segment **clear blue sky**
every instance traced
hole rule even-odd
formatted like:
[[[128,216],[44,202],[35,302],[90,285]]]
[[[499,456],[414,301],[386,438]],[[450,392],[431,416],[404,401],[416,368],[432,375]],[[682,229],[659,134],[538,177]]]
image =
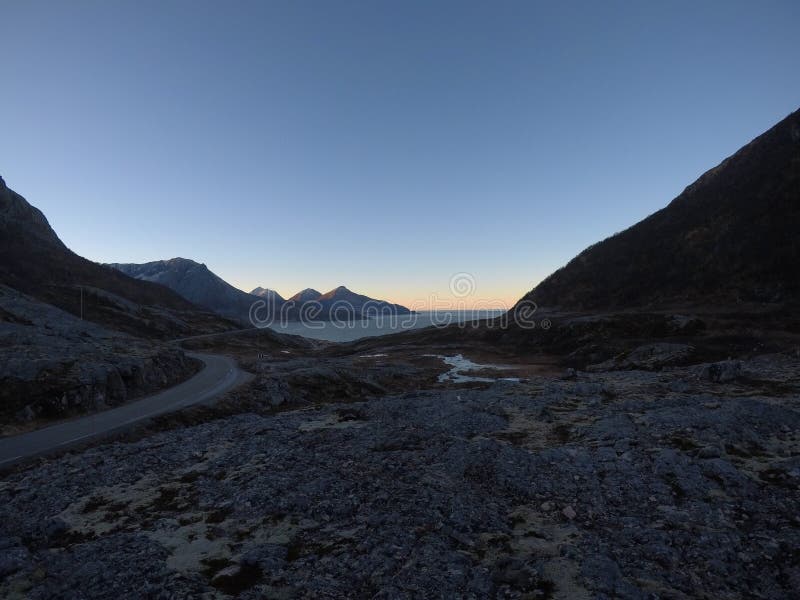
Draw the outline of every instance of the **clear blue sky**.
[[[0,170],[7,183],[43,210],[63,240],[78,253],[96,261],[139,262],[181,256],[199,260],[239,288],[272,287],[287,296],[306,286],[324,290],[340,285],[404,303],[434,293],[447,298],[450,275],[463,271],[475,276],[477,297],[512,301],[589,244],[622,229],[665,205],[695,178],[800,105],[800,2],[379,2],[225,2],[3,1],[0,10],[3,29]]]

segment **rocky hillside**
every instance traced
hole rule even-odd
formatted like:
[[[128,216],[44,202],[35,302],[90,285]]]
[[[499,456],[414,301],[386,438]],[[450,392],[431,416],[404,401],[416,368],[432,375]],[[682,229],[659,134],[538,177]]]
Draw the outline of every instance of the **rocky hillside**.
[[[46,303],[56,306],[74,315],[110,328],[148,337],[169,338],[226,330],[235,327],[232,323],[194,305],[165,287],[154,283],[135,280],[118,271],[87,260],[70,251],[55,234],[44,215],[21,196],[7,187],[0,177],[0,283]]]
[[[544,307],[571,310],[605,309],[683,304],[797,301],[800,297],[800,178],[800,111],[796,111],[698,179],[666,207],[630,228],[586,249],[564,267],[551,275],[523,298]]]
[[[193,374],[200,367],[198,362],[186,356],[179,349],[140,339],[118,332],[114,332],[88,321],[83,321],[55,307],[38,301],[6,286],[0,285],[0,435],[34,427],[51,419],[90,412],[120,404],[142,394],[175,384]]]
[[[255,297],[232,286],[208,269],[206,265],[184,258],[174,258],[167,260],[155,261],[142,264],[124,263],[112,263],[107,265],[137,279],[157,283],[166,286],[194,304],[211,310],[244,326],[250,326],[249,312]]]

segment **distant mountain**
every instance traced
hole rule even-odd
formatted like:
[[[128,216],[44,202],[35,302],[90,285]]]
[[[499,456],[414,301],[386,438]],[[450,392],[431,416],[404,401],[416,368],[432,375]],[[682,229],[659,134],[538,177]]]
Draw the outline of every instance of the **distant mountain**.
[[[300,303],[317,300],[323,295],[319,292],[311,288],[306,288],[289,298],[288,301],[296,303]]]
[[[287,301],[278,293],[274,290],[267,288],[257,287],[250,292],[250,293],[263,299],[277,303],[282,304]]]
[[[115,270],[82,258],[68,249],[53,231],[44,215],[21,196],[7,187],[0,177],[0,283],[38,300],[58,307],[74,315],[110,328],[148,337],[171,338],[233,329],[233,324],[208,311],[199,308],[165,287],[153,283],[135,280]]]
[[[138,280],[161,284],[173,290],[189,301],[213,311],[246,327],[251,326],[250,309],[258,299],[267,300],[267,306],[257,308],[255,317],[265,322],[282,318],[289,320],[307,319],[328,320],[334,317],[339,319],[368,317],[380,314],[407,314],[411,311],[405,307],[374,299],[353,292],[342,286],[323,294],[308,287],[285,301],[275,290],[259,287],[248,293],[238,290],[213,273],[203,264],[185,258],[174,258],[169,260],[156,261],[142,264],[114,263],[107,265]],[[337,311],[335,315],[331,314],[332,309]]]
[[[208,269],[205,264],[201,264],[189,259],[181,258],[156,261],[141,264],[125,263],[112,263],[107,266],[118,270],[135,279],[161,284],[173,290],[189,301],[206,308],[235,321],[245,327],[250,326],[249,311],[255,299],[252,295],[233,287]]]
[[[666,207],[628,229],[586,249],[564,267],[549,276],[522,299],[535,301],[539,306],[569,310],[587,310],[717,303],[724,307],[740,302],[784,302],[800,300],[800,121],[800,111],[796,111],[695,181]]]
[[[364,295],[353,292],[344,286],[340,286],[318,297],[317,301],[330,310],[337,305],[353,307],[355,312],[369,316],[373,314],[408,314],[411,312],[408,308],[398,304],[391,303],[381,300],[377,300]]]
[[[291,319],[337,320],[360,319],[374,317],[380,315],[393,315],[408,314],[412,312],[406,307],[381,300],[377,300],[364,295],[355,293],[343,286],[340,286],[323,294],[311,288],[306,289],[289,298],[283,308],[283,313]]]

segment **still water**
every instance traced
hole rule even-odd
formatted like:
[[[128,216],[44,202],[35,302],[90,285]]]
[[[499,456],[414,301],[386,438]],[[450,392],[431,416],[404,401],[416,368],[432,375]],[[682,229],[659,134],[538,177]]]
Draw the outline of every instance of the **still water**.
[[[317,339],[339,342],[346,342],[365,337],[379,336],[402,331],[433,326],[443,326],[459,323],[470,323],[476,320],[490,319],[502,315],[504,310],[476,310],[444,311],[440,310],[419,312],[413,314],[388,317],[384,316],[366,320],[352,321],[329,321],[276,323],[270,326],[274,331]]]

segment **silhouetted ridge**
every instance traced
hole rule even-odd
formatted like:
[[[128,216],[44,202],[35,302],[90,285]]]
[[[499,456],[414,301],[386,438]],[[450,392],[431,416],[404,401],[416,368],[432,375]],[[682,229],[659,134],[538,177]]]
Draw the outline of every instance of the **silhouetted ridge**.
[[[18,231],[47,244],[52,244],[61,248],[66,248],[50,226],[48,221],[42,212],[28,203],[23,197],[7,187],[4,180],[0,176],[0,227],[5,232]]]
[[[630,228],[588,248],[529,292],[524,298],[535,301],[539,306],[575,310],[618,308],[690,303],[753,301],[777,302],[797,299],[800,291],[800,141],[800,111],[796,111],[695,181],[667,206]]]

